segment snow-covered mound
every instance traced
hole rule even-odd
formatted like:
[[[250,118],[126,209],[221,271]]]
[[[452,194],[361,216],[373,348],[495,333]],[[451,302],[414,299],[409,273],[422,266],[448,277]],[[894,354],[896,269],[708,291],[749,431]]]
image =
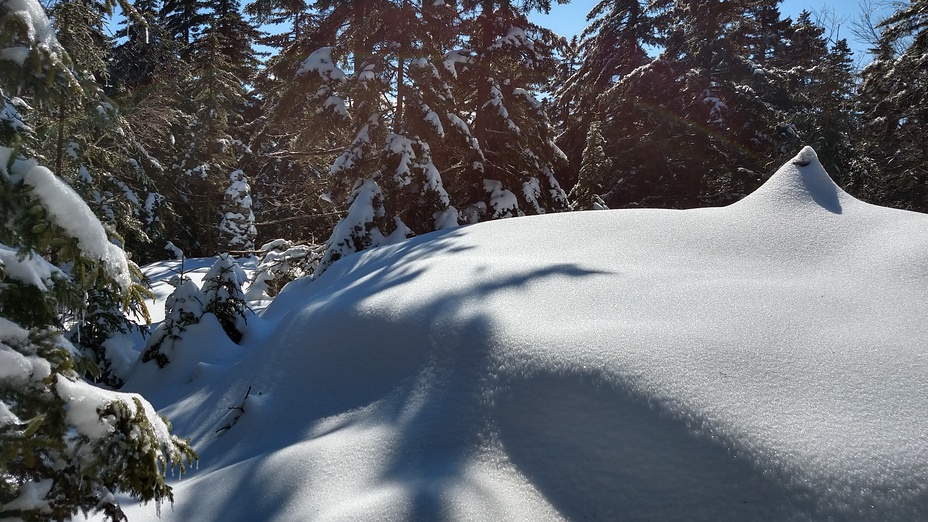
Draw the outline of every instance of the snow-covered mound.
[[[928,508],[928,216],[872,206],[853,199],[836,187],[808,147],[743,202],[719,209],[597,211],[505,220],[444,231],[342,259],[315,282],[292,282],[251,327],[241,344],[205,348],[211,334],[202,332],[182,346],[194,355],[162,369],[139,364],[128,387],[144,392],[173,422],[177,432],[191,436],[201,457],[199,469],[175,484],[176,505],[162,509],[163,520],[548,520],[806,520],[813,519],[926,520]],[[130,508],[130,520],[157,519],[152,505]]]

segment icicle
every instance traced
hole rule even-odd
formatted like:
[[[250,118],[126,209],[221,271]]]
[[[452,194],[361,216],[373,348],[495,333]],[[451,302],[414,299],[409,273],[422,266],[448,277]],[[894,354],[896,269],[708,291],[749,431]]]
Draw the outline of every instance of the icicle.
[[[144,41],[146,45],[149,44],[149,29],[147,25],[146,24],[144,31]]]

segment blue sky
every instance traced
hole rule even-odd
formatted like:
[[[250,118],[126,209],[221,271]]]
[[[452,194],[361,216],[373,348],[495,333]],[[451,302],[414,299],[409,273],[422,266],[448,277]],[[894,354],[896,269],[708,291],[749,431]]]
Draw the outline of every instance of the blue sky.
[[[836,37],[847,39],[858,60],[862,59],[866,51],[866,45],[855,41],[851,29],[852,23],[859,18],[859,6],[857,0],[784,0],[780,5],[780,11],[783,15],[795,18],[804,9],[813,12],[813,19],[816,19],[815,13],[833,13],[838,19],[844,21],[836,29]],[[530,17],[534,22],[551,29],[558,33],[568,37],[580,33],[585,26],[585,16],[598,0],[572,0],[569,4],[563,5],[555,4],[548,15],[534,13]]]

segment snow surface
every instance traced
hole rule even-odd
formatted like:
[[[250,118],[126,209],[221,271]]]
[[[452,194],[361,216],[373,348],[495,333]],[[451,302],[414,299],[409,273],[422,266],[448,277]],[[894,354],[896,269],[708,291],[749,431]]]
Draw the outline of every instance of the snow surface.
[[[95,440],[106,436],[115,430],[115,418],[109,417],[101,417],[99,413],[107,404],[113,400],[116,393],[89,385],[82,381],[74,381],[58,376],[56,384],[56,390],[58,394],[68,405],[65,421],[76,429],[78,433]],[[134,409],[133,402],[128,400],[124,402]]]
[[[51,507],[46,499],[54,483],[53,479],[45,479],[37,482],[27,482],[23,483],[20,489],[20,496],[10,502],[3,505],[4,510],[12,511],[19,510],[37,510],[41,513],[52,513]],[[11,519],[15,521],[20,519]]]
[[[642,209],[568,213],[503,220],[446,230],[343,258],[315,281],[299,280],[287,286],[235,347],[209,320],[193,326],[166,369],[138,363],[127,387],[142,392],[171,419],[178,433],[190,436],[201,458],[198,470],[173,485],[176,501],[160,520],[582,520],[926,520],[928,505],[928,216],[872,206],[853,199],[833,184],[810,149],[805,149],[751,196],[729,207],[679,211]],[[154,505],[128,507],[129,520],[158,520]]]
[[[53,276],[59,276],[62,280],[67,277],[62,271],[38,255],[31,253],[28,257],[20,258],[18,251],[0,242],[0,273],[4,273],[11,278],[35,287],[44,292],[55,285]]]
[[[16,386],[40,381],[51,375],[51,367],[48,360],[28,352],[30,342],[28,331],[10,320],[0,317],[0,380],[6,385]]]

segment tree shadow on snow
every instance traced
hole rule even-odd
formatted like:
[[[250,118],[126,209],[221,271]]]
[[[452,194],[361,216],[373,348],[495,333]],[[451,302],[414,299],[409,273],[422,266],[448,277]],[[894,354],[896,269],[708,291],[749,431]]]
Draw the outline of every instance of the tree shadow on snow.
[[[229,388],[210,396],[218,413],[244,395],[246,386],[258,383],[252,393],[262,392],[267,405],[247,410],[234,427],[220,437],[213,433],[215,426],[197,426],[198,436],[211,438],[203,455],[203,464],[235,469],[239,482],[210,487],[214,512],[205,513],[192,499],[176,506],[177,519],[220,517],[229,522],[251,520],[258,514],[266,520],[287,518],[287,506],[300,503],[301,485],[286,486],[280,479],[281,469],[267,465],[291,447],[361,423],[386,425],[398,434],[380,478],[381,484],[405,484],[411,520],[446,519],[448,514],[444,493],[460,481],[463,468],[485,436],[487,369],[492,366],[492,348],[485,340],[494,334],[491,318],[478,314],[466,321],[454,320],[447,325],[431,323],[433,317],[452,317],[460,311],[461,302],[485,299],[496,292],[553,277],[587,277],[600,273],[570,263],[528,271],[470,286],[465,291],[436,291],[436,296],[416,310],[392,318],[364,305],[368,297],[418,278],[426,268],[394,263],[393,254],[366,260],[362,277],[355,277],[355,260],[341,268],[341,278],[313,282],[303,293],[291,288],[281,303],[290,307],[276,310],[278,327],[266,346],[254,347],[255,357],[243,360],[228,377]],[[421,259],[448,250],[450,246],[440,240],[400,246],[403,253]],[[342,422],[319,431],[319,421],[347,415]],[[193,475],[190,481],[219,481],[220,474]],[[252,499],[244,510],[243,499]],[[350,415],[364,409],[360,417]]]
[[[315,443],[343,429],[380,425],[394,435],[388,453],[378,455],[376,485],[398,485],[407,520],[459,519],[463,514],[451,498],[463,487],[487,502],[483,513],[506,509],[504,496],[468,480],[465,469],[475,461],[475,452],[501,445],[508,459],[553,507],[569,519],[648,520],[675,518],[685,512],[689,520],[767,520],[814,515],[816,499],[787,477],[764,470],[760,464],[732,454],[726,444],[698,431],[627,384],[596,370],[532,368],[529,360],[524,370],[500,369],[499,353],[508,343],[491,315],[472,308],[502,291],[553,278],[587,278],[603,274],[574,263],[550,266],[467,284],[464,289],[436,288],[432,299],[396,316],[367,302],[370,297],[421,277],[428,265],[400,263],[387,249],[337,263],[333,273],[301,289],[294,285],[276,305],[277,329],[270,342],[237,368],[225,397],[241,397],[250,383],[261,383],[268,404],[244,415],[236,426],[210,444],[203,457],[221,460],[227,453],[239,479],[235,484],[215,484],[212,516],[227,522],[292,518],[294,506],[311,505],[297,496],[320,491],[310,480],[326,480],[340,471],[312,469],[309,462],[288,464],[285,478],[279,465],[297,445]],[[413,241],[395,248],[406,258],[422,259],[462,247],[441,239],[453,237],[453,232],[425,241]],[[179,519],[203,519],[194,499],[178,507]],[[370,519],[396,518],[387,513],[370,513]],[[299,513],[301,519],[314,519],[319,513]],[[201,477],[218,483],[224,474]]]
[[[425,334],[422,338],[406,336],[400,337],[422,350],[415,379],[400,386],[404,397],[391,403],[392,409],[384,412],[380,420],[391,425],[397,432],[398,443],[392,447],[390,459],[380,479],[384,483],[406,484],[409,510],[406,515],[407,520],[438,520],[461,517],[462,512],[454,512],[449,496],[456,488],[481,489],[480,485],[469,482],[465,477],[465,467],[473,462],[474,453],[484,447],[491,422],[488,391],[494,387],[496,362],[494,356],[497,346],[486,340],[494,338],[496,328],[491,317],[479,313],[463,321],[459,316],[463,304],[484,301],[497,292],[520,287],[552,277],[580,278],[594,276],[603,272],[587,269],[575,264],[561,264],[474,284],[462,291],[444,292],[422,306],[423,314],[414,313],[409,316],[456,318],[445,324],[416,325],[407,330]],[[478,494],[490,502],[497,492],[478,490]]]
[[[763,469],[758,463],[736,456],[719,439],[693,429],[691,424],[617,383],[592,373],[572,372],[562,373],[542,372],[505,382],[496,396],[494,422],[508,457],[561,513],[572,520],[673,520],[685,515],[686,520],[785,520],[815,511],[810,493],[775,471]]]
[[[366,323],[386,345],[374,355],[363,349],[354,355],[344,352],[346,346],[363,346],[371,340],[339,338],[337,351],[315,361],[327,372],[311,377],[319,386],[326,382],[331,393],[338,393],[340,375],[354,375],[366,391],[321,416],[364,406],[392,393],[406,394],[380,411],[378,421],[392,426],[399,433],[381,482],[406,485],[410,520],[439,520],[453,517],[448,493],[462,484],[465,468],[476,452],[494,438],[503,446],[509,459],[555,508],[570,519],[647,520],[676,517],[685,512],[691,520],[746,519],[773,520],[814,514],[817,510],[814,495],[780,471],[773,472],[746,457],[735,457],[726,444],[692,428],[688,423],[614,379],[588,371],[540,372],[497,375],[496,345],[486,341],[498,333],[491,317],[479,314],[466,321],[448,322],[454,326],[380,322]],[[404,317],[457,317],[466,303],[483,302],[495,293],[553,277],[583,278],[602,274],[575,264],[562,264],[468,285],[467,290],[443,292],[422,306],[423,314],[407,313]],[[391,265],[387,257],[375,268],[377,289],[414,279],[418,274]],[[339,295],[338,302],[349,307],[371,294],[367,283]]]

